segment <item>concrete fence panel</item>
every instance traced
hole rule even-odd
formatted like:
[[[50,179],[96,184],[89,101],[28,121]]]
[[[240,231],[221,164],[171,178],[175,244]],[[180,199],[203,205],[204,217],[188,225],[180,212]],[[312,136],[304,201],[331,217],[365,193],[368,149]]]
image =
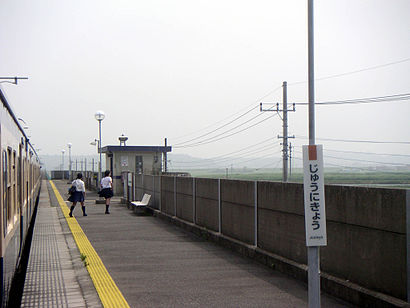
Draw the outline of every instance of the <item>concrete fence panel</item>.
[[[144,194],[148,194],[151,195],[150,204],[151,207],[153,202],[154,187],[153,182],[154,176],[152,175],[144,175]]]
[[[159,209],[160,199],[160,183],[161,177],[159,176],[153,176],[153,189],[154,191],[152,196],[151,197],[152,201],[151,202],[151,207],[156,208],[154,209]]]
[[[195,199],[196,207],[196,222],[198,225],[217,232],[219,231],[218,208],[218,179],[212,179],[196,178],[196,201]]]
[[[161,177],[161,207],[162,211],[169,215],[175,216],[175,201],[174,180],[175,182],[174,177],[168,176],[165,176]]]
[[[406,300],[406,231],[405,220],[406,190],[383,189],[339,186],[325,186],[328,245],[321,249],[321,266],[322,270],[337,277],[354,282],[367,288],[385,293]]]
[[[149,194],[152,196],[153,192],[153,176],[151,175],[144,175],[144,193]]]
[[[226,235],[249,244],[254,244],[255,213],[254,190],[254,182],[247,181],[221,180],[221,216],[222,228],[221,232]]]
[[[299,184],[268,182],[258,182],[258,246],[263,249],[290,259],[299,263],[306,264],[307,256],[305,236],[304,211],[303,190],[303,185]]]
[[[141,200],[144,192],[143,181],[143,175],[135,175],[135,185],[134,183],[135,191],[135,197],[137,200]]]
[[[177,217],[185,220],[193,223],[193,200],[192,202],[193,194],[193,182],[191,177],[177,177],[176,180],[177,196],[176,194],[177,206]]]

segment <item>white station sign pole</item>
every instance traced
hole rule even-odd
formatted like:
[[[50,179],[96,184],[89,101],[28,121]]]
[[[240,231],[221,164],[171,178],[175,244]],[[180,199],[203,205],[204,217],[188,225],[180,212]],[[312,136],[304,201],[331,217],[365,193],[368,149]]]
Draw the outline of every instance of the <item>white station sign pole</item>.
[[[304,145],[303,150],[304,178],[304,194],[305,216],[306,244],[308,246],[327,246],[326,225],[325,203],[323,167],[323,149],[322,145]]]

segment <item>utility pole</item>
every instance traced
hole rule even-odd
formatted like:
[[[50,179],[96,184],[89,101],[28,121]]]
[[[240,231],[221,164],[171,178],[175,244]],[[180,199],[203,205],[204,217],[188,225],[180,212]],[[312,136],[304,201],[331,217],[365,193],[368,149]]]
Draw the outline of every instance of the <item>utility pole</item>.
[[[295,136],[288,136],[288,112],[295,112],[295,104],[293,104],[293,109],[288,110],[287,103],[287,83],[285,80],[283,83],[283,98],[282,105],[283,103],[282,109],[279,109],[279,103],[276,104],[276,109],[263,109],[262,103],[260,103],[260,111],[262,112],[267,111],[271,111],[279,113],[279,112],[283,112],[282,123],[283,121],[283,136],[277,136],[283,139],[282,147],[283,145],[283,161],[282,176],[282,180],[285,184],[288,180],[288,138],[295,138]]]

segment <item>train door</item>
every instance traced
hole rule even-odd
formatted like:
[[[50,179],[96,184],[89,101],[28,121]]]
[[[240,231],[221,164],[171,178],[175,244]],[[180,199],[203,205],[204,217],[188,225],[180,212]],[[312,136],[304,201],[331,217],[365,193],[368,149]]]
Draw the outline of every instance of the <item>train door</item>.
[[[13,182],[13,178],[12,174],[13,170],[12,165],[12,149],[9,147],[7,151],[7,163],[8,161],[7,168],[7,205],[6,226],[6,235],[9,231],[9,226],[11,229],[13,222]]]
[[[24,211],[23,196],[22,188],[23,190],[22,180],[23,176],[22,171],[23,173],[22,162],[22,145],[20,142],[19,147],[17,167],[17,205],[18,211],[20,215],[20,252],[21,254],[23,244],[24,236],[25,232],[24,231],[25,222],[24,221]]]
[[[29,167],[27,151],[26,149],[25,165],[24,168],[25,187],[24,191],[25,191],[24,195],[25,199],[26,215],[26,217],[31,217],[30,213],[29,204]],[[28,230],[29,225],[29,221],[27,218],[26,223],[26,227]],[[27,148],[27,144],[26,142],[26,146]]]

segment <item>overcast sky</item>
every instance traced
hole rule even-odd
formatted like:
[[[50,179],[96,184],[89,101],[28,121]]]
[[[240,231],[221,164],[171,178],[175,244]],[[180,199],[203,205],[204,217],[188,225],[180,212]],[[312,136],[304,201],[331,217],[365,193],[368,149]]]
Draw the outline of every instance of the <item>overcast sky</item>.
[[[129,138],[128,145],[163,145],[165,136],[175,152],[201,157],[213,157],[240,150],[246,147],[264,141],[271,137],[273,148],[254,155],[280,155],[278,134],[282,134],[282,120],[272,112],[266,112],[253,120],[259,113],[258,103],[282,102],[282,81],[288,81],[288,102],[307,102],[307,4],[307,0],[269,1],[123,0],[60,0],[1,0],[0,13],[0,76],[28,76],[29,80],[19,82],[18,86],[2,83],[3,88],[16,114],[27,122],[32,141],[42,154],[60,154],[71,141],[73,154],[91,154],[97,151],[89,143],[98,137],[98,123],[93,116],[98,109],[106,113],[102,131],[103,145],[118,144],[118,136],[125,133]],[[364,70],[360,72],[316,81],[316,102],[332,101],[410,93],[410,0],[315,0],[315,76],[319,78]],[[394,102],[316,107],[316,141],[329,149],[383,153],[410,154],[410,144],[396,144],[354,143],[319,140],[323,138],[393,142],[410,142],[410,100]],[[300,146],[308,143],[307,106],[296,106],[296,112],[289,114],[289,134],[298,137],[291,142],[297,147],[295,154],[301,156]],[[194,139],[222,126],[254,107],[252,111],[231,124],[196,140],[205,140],[232,128],[225,136],[271,116],[269,120],[222,140],[192,147],[175,147],[195,143]]]

